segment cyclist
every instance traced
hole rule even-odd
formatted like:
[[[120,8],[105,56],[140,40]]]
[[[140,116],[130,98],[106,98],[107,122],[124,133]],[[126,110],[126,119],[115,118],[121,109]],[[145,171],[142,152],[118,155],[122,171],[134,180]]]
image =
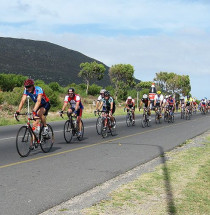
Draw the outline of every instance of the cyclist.
[[[144,107],[145,108],[147,109],[147,114],[149,117],[149,121],[151,121],[151,117],[150,104],[150,99],[149,99],[147,94],[144,94],[140,102],[139,109],[140,110],[143,103]]]
[[[63,113],[69,102],[70,106],[68,109],[67,114],[69,117],[71,114],[75,114],[73,115],[77,116],[77,121],[79,129],[78,136],[81,136],[82,125],[81,121],[82,113],[83,108],[84,108],[82,103],[81,100],[80,96],[77,94],[75,94],[75,89],[73,88],[69,88],[68,91],[68,95],[65,96],[64,103],[61,111],[60,112],[61,117]]]
[[[27,96],[30,96],[33,101],[35,104],[33,108],[32,112],[34,119],[37,119],[33,122],[33,126],[32,129],[35,130],[39,131],[40,129],[40,118],[44,128],[42,135],[46,136],[47,135],[49,131],[48,127],[46,123],[46,117],[50,108],[50,104],[49,99],[42,88],[38,86],[34,86],[34,81],[31,79],[26,79],[24,83],[24,87],[25,87],[23,95],[17,111],[16,110],[16,114],[17,116],[20,112],[26,100]]]
[[[169,111],[170,110],[172,110],[172,113],[174,113],[175,107],[175,101],[172,97],[172,95],[169,95],[168,98],[167,103]]]
[[[201,100],[200,105],[200,110],[204,109],[205,113],[207,109],[207,107],[208,103],[207,105],[207,99],[205,98]]]
[[[104,99],[104,93],[106,90],[105,89],[101,89],[100,92],[100,94],[97,100],[96,105],[96,111],[99,110],[100,102],[101,104],[103,97]]]
[[[186,99],[185,100],[185,108],[189,110],[190,113],[192,113],[192,100],[193,102],[192,98],[188,95]]]
[[[107,115],[109,116],[113,126],[114,126],[114,117],[112,115],[114,114],[115,110],[115,105],[114,100],[110,95],[109,91],[105,91],[104,94],[104,98],[102,98],[102,101],[99,108],[100,110],[103,106],[103,109],[102,109],[105,113],[102,114],[103,117],[107,117]],[[104,128],[106,128],[107,124],[107,119],[105,122]]]
[[[182,113],[184,110],[185,105],[184,98],[182,95],[180,98],[180,107]]]
[[[164,98],[162,94],[161,95],[161,91],[157,91],[157,94],[155,95],[154,102],[155,111],[159,110],[157,109],[160,108],[160,119],[162,116],[162,110],[163,100]]]
[[[133,97],[129,96],[128,97],[126,101],[126,105],[125,108],[127,109],[127,113],[130,109],[133,117],[133,123],[135,123],[135,112],[134,114],[135,110],[135,100],[131,98]]]
[[[195,96],[192,100],[192,107],[194,111],[197,111],[197,105],[198,107]]]

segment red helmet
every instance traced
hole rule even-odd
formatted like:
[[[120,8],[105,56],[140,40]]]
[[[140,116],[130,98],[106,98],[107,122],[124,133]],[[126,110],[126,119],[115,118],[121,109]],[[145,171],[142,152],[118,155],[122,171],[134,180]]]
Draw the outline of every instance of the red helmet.
[[[26,81],[25,79],[24,85],[25,87],[29,86],[33,86],[34,85],[34,81],[31,79],[27,79]]]

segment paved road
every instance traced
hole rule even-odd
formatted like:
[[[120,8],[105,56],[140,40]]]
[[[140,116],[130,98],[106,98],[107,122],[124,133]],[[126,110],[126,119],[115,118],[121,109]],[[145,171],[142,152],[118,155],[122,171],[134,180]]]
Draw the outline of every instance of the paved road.
[[[81,142],[75,140],[70,145],[64,142],[62,130],[64,122],[57,122],[51,123],[55,132],[56,140],[53,149],[50,153],[45,154],[38,150],[32,153],[26,158],[20,158],[15,149],[15,136],[19,126],[0,127],[0,214],[9,215],[21,215],[38,214],[56,205],[88,190],[112,178],[154,158],[184,142],[184,141],[210,129],[210,116],[201,116],[201,114],[197,114],[189,121],[181,120],[179,115],[176,115],[174,124],[163,123],[160,125],[156,125],[153,120],[151,128],[141,128],[139,116],[135,127],[126,127],[124,117],[117,117],[118,135],[114,137],[109,136],[104,139],[96,134],[95,125],[95,119],[88,120],[84,120],[85,128],[85,139]]]

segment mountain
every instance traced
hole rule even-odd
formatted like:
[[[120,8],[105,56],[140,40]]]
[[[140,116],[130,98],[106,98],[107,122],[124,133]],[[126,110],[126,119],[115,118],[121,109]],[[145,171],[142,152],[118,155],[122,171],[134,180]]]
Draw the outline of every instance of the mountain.
[[[48,83],[55,81],[59,83],[60,85],[65,86],[71,83],[75,83],[78,84],[84,81],[77,76],[80,70],[79,65],[83,62],[91,62],[95,61],[98,63],[102,63],[98,61],[83,54],[79,52],[56,45],[49,42],[29,40],[24,39],[6,38],[0,37],[0,73],[11,73],[24,75],[32,78],[36,80],[40,79]],[[104,77],[101,81],[96,81],[95,83],[101,86],[106,86],[111,84],[109,79],[108,72],[109,67],[104,65],[106,69]]]

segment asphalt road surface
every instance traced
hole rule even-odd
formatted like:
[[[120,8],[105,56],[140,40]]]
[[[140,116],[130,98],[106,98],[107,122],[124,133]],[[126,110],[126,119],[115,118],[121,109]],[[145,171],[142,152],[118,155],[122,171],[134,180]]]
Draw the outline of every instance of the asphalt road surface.
[[[51,152],[46,154],[42,152],[40,148],[32,153],[26,158],[21,158],[16,151],[15,143],[16,133],[21,125],[0,127],[0,214],[7,215],[20,215],[38,214],[58,204],[84,192],[139,165],[144,163],[181,144],[186,140],[202,133],[210,129],[210,115],[202,115],[198,113],[189,120],[181,120],[179,114],[175,114],[175,123],[163,123],[156,125],[153,118],[150,127],[142,128],[140,124],[140,116],[137,116],[136,125],[132,127],[127,127],[125,123],[125,116],[121,117],[116,117],[117,121],[117,135],[113,137],[109,135],[104,139],[96,133],[95,125],[96,119],[84,120],[85,130],[84,140],[80,142],[74,138],[72,143],[68,144],[64,141],[63,134],[63,127],[64,121],[50,123],[54,130],[55,134],[55,143]]]

